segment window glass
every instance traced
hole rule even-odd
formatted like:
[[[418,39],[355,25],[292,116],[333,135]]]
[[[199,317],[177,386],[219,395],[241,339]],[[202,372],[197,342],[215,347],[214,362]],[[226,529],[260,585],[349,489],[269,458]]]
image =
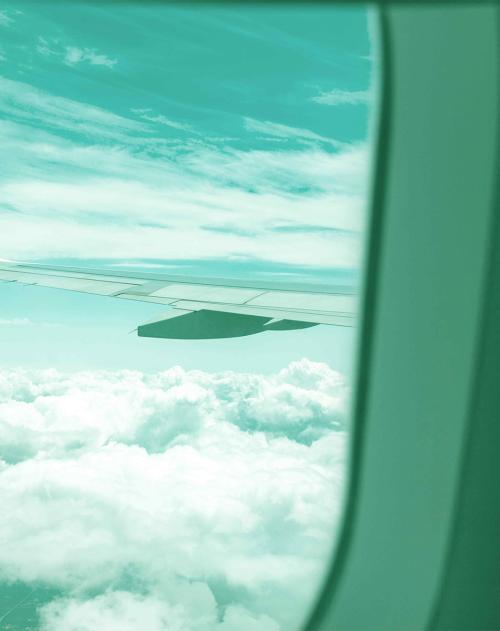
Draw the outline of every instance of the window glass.
[[[299,628],[316,594],[329,559],[340,514],[356,326],[321,325],[225,339],[158,339],[136,336],[137,325],[169,313],[169,305],[91,294],[60,289],[4,271],[13,261],[94,269],[101,273],[147,277],[156,289],[166,275],[210,279],[213,286],[273,288],[272,309],[285,309],[282,290],[299,292],[298,305],[323,314],[324,296],[334,290],[350,301],[359,291],[367,188],[368,132],[373,65],[366,9],[315,5],[234,6],[43,2],[4,4],[0,12],[0,135],[3,158],[0,179],[0,424],[0,603],[0,627],[7,630],[74,631],[190,631],[288,631]],[[184,289],[183,299],[196,300],[196,289]]]

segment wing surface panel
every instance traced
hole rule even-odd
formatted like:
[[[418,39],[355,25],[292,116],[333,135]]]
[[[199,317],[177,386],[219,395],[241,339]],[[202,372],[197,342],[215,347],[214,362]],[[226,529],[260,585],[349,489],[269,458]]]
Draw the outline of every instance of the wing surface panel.
[[[177,299],[186,299],[206,301],[221,303],[228,303],[243,304],[249,300],[257,297],[262,293],[257,289],[251,289],[234,287],[218,286],[212,286],[193,284],[172,284],[153,292],[151,296],[166,297]]]
[[[0,281],[7,282],[18,282],[22,284],[37,285],[53,288],[62,289],[99,295],[112,295],[118,292],[124,291],[134,286],[132,285],[116,281],[99,280],[66,276],[49,275],[45,275],[20,272],[0,271]]]

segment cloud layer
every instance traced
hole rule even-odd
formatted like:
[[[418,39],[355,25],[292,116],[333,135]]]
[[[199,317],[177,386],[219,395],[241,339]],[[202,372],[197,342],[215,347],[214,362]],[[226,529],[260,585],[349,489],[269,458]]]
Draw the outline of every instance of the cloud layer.
[[[0,575],[3,580],[47,585],[62,592],[39,611],[43,631],[137,630],[288,631],[295,628],[309,606],[331,546],[342,486],[348,389],[341,375],[323,364],[302,360],[273,375],[224,373],[212,374],[175,368],[154,374],[127,371],[62,374],[55,371],[5,370],[0,373],[0,486],[3,499],[0,532],[5,545],[0,549]]]
[[[360,253],[360,234],[363,227],[367,164],[367,149],[364,143],[343,144],[305,129],[244,117],[238,118],[239,135],[247,141],[245,149],[237,138],[221,138],[199,130],[181,120],[146,107],[119,114],[79,101],[61,97],[22,82],[0,77],[0,111],[4,119],[0,126],[0,139],[9,159],[0,179],[1,217],[0,250],[4,256],[20,260],[53,257],[90,258],[159,258],[163,259],[242,258],[266,260],[270,262],[358,268]],[[97,63],[100,55],[73,48],[72,63]],[[299,230],[305,219],[317,227],[315,232]],[[296,231],[278,232],[283,225],[298,226]]]

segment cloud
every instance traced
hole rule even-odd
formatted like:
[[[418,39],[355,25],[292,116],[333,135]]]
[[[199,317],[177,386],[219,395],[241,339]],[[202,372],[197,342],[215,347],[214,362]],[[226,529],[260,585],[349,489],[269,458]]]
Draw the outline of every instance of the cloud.
[[[36,48],[37,52],[45,56],[56,55],[58,54],[51,46],[49,41],[45,38],[39,35],[37,42]]]
[[[13,130],[12,137],[4,139],[3,148],[13,147],[9,168],[17,174],[0,184],[0,194],[6,209],[0,219],[0,250],[6,256],[20,260],[41,257],[65,256],[95,258],[164,258],[167,251],[170,258],[245,257],[286,263],[356,267],[359,261],[364,211],[364,172],[366,168],[366,149],[361,146],[331,155],[318,150],[288,152],[240,151],[201,147],[160,160],[143,154],[105,146],[81,147],[41,135],[28,140]],[[306,234],[274,231],[275,226],[302,224],[304,216],[319,229]],[[204,230],[200,217],[210,217],[210,226],[223,226],[225,231]]]
[[[56,96],[25,83],[0,77],[0,110],[5,120],[3,128],[9,137],[9,132],[16,131],[21,134],[21,138],[29,141],[32,132],[43,137],[44,129],[61,130],[74,132],[83,136],[95,136],[104,139],[124,140],[126,133],[141,132],[147,134],[147,127],[139,122],[118,115],[101,108],[85,103],[62,97]],[[62,138],[55,136],[44,136],[60,142]],[[9,119],[14,122],[9,123]]]
[[[47,39],[42,36],[38,37],[36,49],[39,54],[46,57],[53,57],[65,64],[69,66],[74,66],[78,64],[85,63],[94,66],[103,66],[112,69],[116,64],[118,60],[109,57],[93,48],[62,45],[58,39]]]
[[[0,111],[7,120],[0,123],[1,144],[10,157],[1,180],[0,251],[5,256],[22,260],[59,257],[86,258],[165,258],[166,252],[171,259],[235,258],[301,265],[355,268],[359,266],[365,211],[368,153],[365,143],[334,147],[316,139],[313,132],[260,122],[270,133],[304,138],[304,143],[293,148],[251,149],[244,150],[196,136],[179,139],[161,130],[173,128],[157,116],[140,111],[152,120],[127,118],[88,104],[56,96],[19,82],[0,78]],[[302,225],[307,216],[307,223],[316,227],[314,232],[293,231],[293,224]],[[276,231],[275,227],[292,226],[292,230]],[[255,130],[259,121],[251,121]]]
[[[140,116],[144,120],[166,126],[175,129],[184,131],[188,131],[192,132],[193,130],[192,126],[178,121],[173,120],[164,116],[165,115],[151,113],[151,108],[135,108],[131,110]]]
[[[25,326],[48,327],[58,327],[62,325],[55,323],[51,322],[47,322],[33,321],[32,319],[25,317],[17,317],[13,318],[0,318],[0,326]]]
[[[0,26],[4,26],[6,27],[10,26],[13,22],[14,21],[12,17],[11,16],[11,12],[9,12],[5,10],[0,10]]]
[[[370,91],[351,91],[336,89],[330,91],[321,93],[321,94],[314,97],[310,100],[319,104],[332,106],[343,105],[349,105],[368,104],[371,100],[372,96]]]
[[[54,588],[57,593],[40,611],[44,631],[85,631],[97,628],[130,630],[142,627],[155,630],[245,631],[290,631],[300,622],[319,583],[339,513],[344,468],[347,386],[342,376],[325,365],[301,360],[272,375],[186,371],[178,367],[150,375],[136,371],[60,373],[54,370],[4,370],[0,372],[0,490],[3,500],[0,531],[4,544],[0,549],[0,578]]]
[[[117,59],[112,59],[101,53],[98,53],[95,49],[85,48],[80,48],[73,46],[67,46],[65,50],[64,59],[64,63],[72,66],[83,62],[87,62],[91,65],[104,66],[108,68],[112,68],[117,64]]]
[[[227,607],[222,622],[217,620],[216,602],[210,592],[203,594],[202,602],[197,602],[197,610],[181,605],[169,604],[162,595],[139,595],[121,591],[104,593],[92,599],[82,601],[74,598],[58,599],[41,609],[42,618],[41,631],[94,631],[99,628],[108,631],[137,631],[141,629],[152,631],[278,631],[280,626],[267,615],[253,615],[243,607],[234,605]],[[199,586],[194,585],[193,592],[200,591]]]
[[[331,431],[345,430],[347,390],[343,377],[323,364],[301,360],[272,376],[253,374],[223,373],[210,374],[197,371],[185,371],[178,367],[153,375],[124,371],[115,373],[101,372],[85,372],[70,376],[62,375],[55,371],[0,371],[0,457],[9,462],[19,461],[11,455],[29,449],[29,457],[59,455],[71,445],[79,445],[78,449],[91,448],[111,443],[138,444],[152,454],[161,452],[173,441],[186,433],[190,434],[206,426],[209,418],[215,423],[228,423],[247,432],[264,431],[270,436],[291,438],[300,443],[308,444]]]
[[[51,631],[94,631],[99,628],[108,631],[136,631],[141,628],[150,631],[169,631],[187,629],[186,620],[181,609],[177,607],[173,607],[159,598],[141,596],[121,591],[119,592],[110,592],[82,602],[76,599],[59,599],[42,609],[42,630]]]
[[[249,131],[256,132],[275,137],[285,139],[292,139],[304,141],[319,141],[323,143],[329,144],[335,147],[340,147],[344,144],[333,139],[322,136],[310,130],[293,127],[269,121],[261,121],[246,117],[244,119],[245,128]]]
[[[27,326],[35,324],[33,321],[28,318],[22,317],[24,318],[14,318],[8,319],[4,318],[0,318],[0,326]]]

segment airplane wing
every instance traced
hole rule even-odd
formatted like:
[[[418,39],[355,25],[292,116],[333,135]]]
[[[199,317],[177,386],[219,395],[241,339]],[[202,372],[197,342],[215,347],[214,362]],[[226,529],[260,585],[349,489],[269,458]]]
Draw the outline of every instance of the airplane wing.
[[[0,282],[15,282],[120,298],[169,305],[168,311],[137,327],[138,336],[177,339],[208,339],[244,336],[262,332],[307,328],[319,324],[343,326],[353,326],[355,317],[356,295],[343,287],[332,288],[309,285],[304,286],[217,279],[114,272],[69,267],[7,262],[0,264]]]

